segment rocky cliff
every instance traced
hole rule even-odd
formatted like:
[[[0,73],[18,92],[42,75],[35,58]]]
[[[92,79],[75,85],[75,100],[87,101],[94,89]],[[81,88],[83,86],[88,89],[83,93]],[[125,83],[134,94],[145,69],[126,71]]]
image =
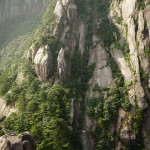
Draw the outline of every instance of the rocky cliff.
[[[100,89],[108,87],[114,82],[115,78],[112,72],[112,65],[108,65],[109,60],[111,59],[115,60],[117,66],[120,70],[126,84],[127,98],[131,106],[130,110],[128,113],[124,110],[122,105],[116,106],[118,111],[118,117],[117,121],[110,124],[111,128],[102,130],[104,133],[114,137],[114,145],[115,149],[120,149],[125,145],[128,147],[136,145],[139,139],[138,134],[141,135],[146,148],[150,148],[147,143],[149,130],[144,127],[148,120],[144,117],[149,111],[148,105],[149,103],[149,48],[149,5],[149,1],[139,1],[135,0],[131,2],[126,0],[119,1],[115,0],[113,2],[109,1],[104,2],[94,1],[94,5],[88,6],[84,20],[81,16],[78,8],[77,1],[66,1],[58,1],[54,10],[57,23],[57,27],[54,33],[55,35],[61,43],[65,43],[65,47],[59,51],[57,62],[59,80],[65,83],[67,78],[71,77],[71,70],[72,58],[75,52],[77,46],[82,59],[86,53],[89,53],[88,65],[95,63],[95,67],[91,79],[88,81],[89,87],[85,93],[85,97],[80,97],[77,103],[83,103],[84,109],[84,116],[81,136],[83,148],[85,150],[94,149],[95,145],[94,140],[97,139],[89,133],[89,129],[92,128],[92,132],[95,132],[98,125],[97,121],[89,118],[88,113],[88,103],[91,98],[97,98],[100,96],[98,92],[93,91],[96,84]],[[141,129],[137,128],[137,130],[143,130],[141,134],[133,132],[136,127],[131,123],[140,124],[136,119],[135,123],[133,118],[137,117],[139,111],[143,114]],[[77,118],[76,114],[78,114],[79,108],[73,108],[72,115],[74,119]],[[103,92],[104,100],[109,99],[111,95],[109,95],[107,90]],[[106,138],[108,149],[111,148],[110,140]],[[107,35],[107,27],[111,28],[111,35]],[[90,43],[92,44],[87,43],[86,38],[90,33]],[[108,36],[112,36],[113,40],[109,39]],[[98,34],[104,34],[104,38],[100,35]],[[74,107],[78,107],[78,104],[75,104]],[[137,146],[137,149],[142,148]],[[109,22],[105,22],[106,19]],[[115,137],[116,133],[118,137]],[[84,3],[89,3],[89,1]],[[106,11],[110,10],[110,12]]]
[[[58,84],[71,91],[70,102],[70,120],[68,125],[71,129],[71,134],[76,132],[80,135],[82,146],[78,149],[89,150],[99,149],[104,150],[112,149],[119,150],[131,149],[133,150],[150,149],[149,139],[150,129],[150,110],[149,106],[150,102],[150,65],[149,61],[150,53],[150,0],[103,0],[105,1],[91,0],[52,0],[51,4],[44,16],[42,22],[35,31],[28,53],[27,60],[31,65],[40,81],[46,84]],[[44,105],[41,109],[44,109]]]

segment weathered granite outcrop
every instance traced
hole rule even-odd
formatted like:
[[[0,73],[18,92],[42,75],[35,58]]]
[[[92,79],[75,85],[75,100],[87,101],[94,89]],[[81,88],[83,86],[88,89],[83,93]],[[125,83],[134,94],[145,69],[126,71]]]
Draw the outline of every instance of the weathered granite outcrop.
[[[35,47],[34,49],[33,45],[30,49],[32,50],[32,61],[34,62],[35,70],[37,74],[37,75],[41,81],[46,81],[52,76],[53,72],[53,56],[48,45],[45,46],[37,48],[39,47]]]
[[[137,80],[136,81],[134,85],[130,91],[129,92],[130,101],[133,105],[133,99],[135,94],[136,98],[136,102],[140,109],[144,109],[148,107],[147,103],[145,99],[145,95],[144,90],[141,84],[140,73],[140,65],[144,62],[146,63],[147,61],[143,59],[142,60],[138,59],[143,55],[139,55],[139,53],[141,48],[140,48],[142,44],[141,40],[139,43],[139,48],[138,46],[137,48],[140,35],[138,34],[143,33],[143,32],[141,28],[142,24],[141,14],[142,12],[141,10],[139,14],[137,12],[138,6],[137,8],[138,4],[137,0],[133,0],[132,2],[130,1],[121,1],[123,2],[115,1],[113,2],[111,8],[112,6],[112,10],[110,13],[110,20],[113,21],[118,28],[121,33],[122,38],[119,42],[122,46],[123,40],[127,40],[129,47],[129,54],[130,60],[129,62],[125,61],[122,60],[126,58],[122,55],[122,52],[117,50],[113,44],[111,47],[113,56],[121,70],[122,73],[126,81],[132,80],[131,81]],[[122,17],[122,22],[123,23],[119,24],[116,21],[118,17]],[[136,24],[135,20],[139,21],[136,19],[139,18],[140,20],[139,25],[137,28],[137,22]],[[148,69],[147,64],[143,65]],[[138,28],[138,32],[135,30]],[[143,49],[142,52],[144,51]],[[136,79],[135,78],[136,75]]]
[[[17,109],[13,106],[7,106],[4,99],[2,98],[0,98],[0,117],[5,116],[7,117],[12,114],[12,113],[17,111]]]
[[[149,83],[150,73],[149,60],[149,56],[150,42],[149,38],[150,34],[150,30],[149,26],[150,22],[149,18],[150,14],[150,4],[149,6],[150,1],[148,0],[143,0],[145,1],[140,2],[137,0],[129,1],[131,0],[126,0],[120,1],[114,0],[112,3],[111,7],[111,11],[109,15],[109,19],[115,24],[121,34],[121,39],[119,42],[121,46],[125,40],[127,40],[129,47],[129,54],[130,60],[127,62],[121,50],[118,50],[113,44],[111,45],[112,55],[116,61],[120,69],[122,74],[124,77],[125,81],[132,81],[132,84],[128,90],[130,102],[132,105],[132,113],[130,114],[134,115],[135,111],[135,104],[137,104],[138,108],[143,110],[144,114],[143,127],[143,136],[144,142],[146,149],[149,149],[148,135],[145,133],[149,132],[148,126],[149,122],[149,110],[148,106],[149,100],[148,101],[150,92],[145,88],[147,87],[148,89]],[[134,137],[134,135],[130,135],[125,132],[121,133],[124,138],[123,142],[127,141],[126,142],[126,144],[128,144],[132,145]],[[124,130],[129,129],[131,130],[127,133],[132,133],[132,128],[127,127],[129,126],[124,126],[121,130],[126,129]],[[121,144],[119,143],[116,147],[117,150],[121,150]],[[120,16],[121,20],[122,18],[121,23],[117,22],[117,18],[118,20]],[[144,6],[142,10],[140,7],[141,3]],[[124,113],[120,112],[119,112],[119,116],[120,116]],[[145,77],[147,79],[144,79],[144,75]],[[128,137],[127,140],[125,138]],[[148,99],[145,98],[148,97]]]
[[[65,54],[68,49],[69,48],[63,48],[59,51],[58,58],[57,56],[58,68],[57,66],[58,69],[59,77],[61,81],[66,81],[67,68],[67,64],[65,58]]]
[[[8,134],[4,135],[1,137],[0,138],[0,150],[36,150],[36,146],[35,142],[33,138],[30,134],[26,132],[27,133],[22,133],[17,136],[19,137],[12,135],[14,134]]]
[[[87,114],[87,108],[89,99],[95,97],[96,99],[99,95],[98,92],[93,92],[93,89],[96,84],[98,84],[98,86],[102,88],[107,86],[111,84],[113,79],[112,74],[111,68],[108,66],[107,65],[107,61],[109,58],[106,52],[101,46],[99,41],[100,41],[99,37],[98,36],[94,34],[93,37],[93,46],[90,50],[89,64],[96,63],[96,65],[94,70],[93,75],[89,82],[89,88],[86,93],[86,96],[84,104],[85,108],[84,113],[84,122],[83,131],[81,135],[83,147],[84,147],[84,150],[90,150],[94,148],[94,139],[88,135],[89,130],[90,126],[94,127],[92,128],[93,132],[94,132],[97,126],[97,124],[96,120],[91,120]]]
[[[57,59],[57,69],[60,80],[63,84],[70,75],[71,60],[74,54],[75,47],[76,47],[78,43],[79,47],[79,48],[81,55],[83,55],[85,51],[85,40],[87,32],[87,24],[81,20],[78,14],[77,7],[75,4],[74,0],[64,0],[60,1],[57,1],[54,11],[55,19],[56,23],[57,21],[57,26],[55,27],[54,34],[59,41],[65,45],[65,47],[60,49]],[[44,47],[37,47],[35,48],[31,47],[32,55],[32,61],[35,65],[35,69],[38,76],[41,81],[45,81],[49,79],[51,77],[52,73],[52,69],[54,64],[52,64],[52,60],[53,58],[49,50],[48,49],[49,53],[48,53],[44,51]],[[55,82],[59,82],[57,78]]]

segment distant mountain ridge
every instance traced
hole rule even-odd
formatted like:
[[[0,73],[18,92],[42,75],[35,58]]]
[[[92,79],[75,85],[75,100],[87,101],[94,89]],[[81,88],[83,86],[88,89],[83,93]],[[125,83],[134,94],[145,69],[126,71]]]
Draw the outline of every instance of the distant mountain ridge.
[[[32,32],[33,30],[39,22],[44,12],[47,8],[51,0],[1,0],[0,3],[0,49],[4,48],[8,44],[13,40],[19,36],[21,36],[27,33],[28,32]]]
[[[11,18],[15,16],[21,16],[32,13],[41,11],[42,10],[44,11],[47,7],[49,2],[51,1],[49,0],[1,0],[0,3],[0,21],[3,20],[3,21]]]

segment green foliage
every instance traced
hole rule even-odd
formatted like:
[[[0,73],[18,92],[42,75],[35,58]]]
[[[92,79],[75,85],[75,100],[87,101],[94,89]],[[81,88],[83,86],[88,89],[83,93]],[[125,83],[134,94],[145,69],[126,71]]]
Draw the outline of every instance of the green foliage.
[[[1,123],[0,125],[0,136],[1,136],[5,134],[1,126]]]
[[[115,121],[117,118],[118,111],[117,113],[119,107],[123,107],[125,110],[129,111],[130,106],[129,103],[128,99],[126,95],[127,95],[127,91],[125,87],[124,88],[123,78],[119,78],[119,77],[115,79],[114,79],[112,84],[106,88],[104,89],[98,89],[100,96],[98,99],[94,98],[90,99],[89,103],[88,104],[88,112],[89,116],[95,118],[95,119],[102,118],[103,118],[103,120],[109,123],[111,122],[115,122]],[[106,92],[107,92],[107,97],[105,100],[103,93]]]
[[[125,86],[127,87],[132,85],[132,81],[130,80],[125,82]]]
[[[139,135],[141,129],[143,125],[143,117],[142,110],[137,109],[136,111],[136,115],[135,116],[131,118],[131,125],[133,126],[133,130],[134,134]]]
[[[93,5],[93,1],[91,0],[75,0],[75,2],[77,6],[78,11],[81,18],[81,19],[86,20],[89,15],[89,7],[92,7]]]
[[[116,21],[118,24],[122,24],[123,19],[122,15],[121,17],[117,17]]]
[[[114,140],[112,136],[111,137],[108,131],[110,127],[109,125],[112,123],[116,123],[118,114],[118,110],[121,106],[125,111],[129,112],[131,106],[129,100],[127,96],[128,95],[126,87],[126,85],[119,69],[116,68],[118,68],[116,63],[112,57],[107,63],[111,68],[112,70],[114,80],[113,80],[112,84],[107,87],[103,88],[100,88],[97,84],[92,90],[99,93],[99,97],[97,98],[92,98],[89,100],[88,107],[88,114],[90,118],[96,118],[94,119],[98,120],[98,125],[99,125],[97,133],[98,134],[97,143],[97,150],[102,150],[113,149],[114,145]],[[106,96],[104,99],[104,92]],[[111,146],[107,144],[109,143],[112,145]]]
[[[101,39],[103,42],[104,46],[108,47],[112,44],[111,43],[115,42],[116,38],[115,40],[115,37],[113,33],[118,31],[117,30],[115,26],[114,27],[113,23],[110,23],[109,19],[105,17],[103,19],[102,17],[102,22],[99,27],[99,35]]]
[[[55,16],[53,12],[57,1],[56,0],[52,0],[42,19],[36,30],[35,30],[33,42],[35,45],[36,46],[41,46],[45,44],[49,44],[51,45],[52,43],[52,46],[54,42],[55,44],[55,40],[56,40],[53,34],[54,28],[56,27]]]
[[[106,17],[109,12],[111,0],[102,1],[96,0],[96,4],[97,12],[98,12],[100,17]]]
[[[114,34],[114,32],[117,36],[117,41],[120,37],[120,35],[118,31],[118,30],[112,22],[110,22],[109,18],[107,16],[109,12],[110,4],[111,1],[110,0],[102,1],[104,2],[100,1],[97,0],[96,3],[97,1],[97,11],[99,12],[99,16],[101,19],[101,23],[100,23],[98,32],[100,37],[102,41],[104,46],[106,47],[110,47],[111,44],[116,41]]]
[[[0,130],[0,136],[4,135],[5,134],[3,130]]]
[[[17,67],[18,63],[20,63],[21,60],[23,55],[28,48],[28,44],[30,39],[31,34],[29,33],[26,34],[15,39],[5,47],[6,48],[1,49],[0,60],[0,65],[1,63],[0,70],[1,72],[9,68],[9,72],[10,72],[14,71]]]
[[[1,116],[0,118],[0,122],[5,121],[3,120],[7,117],[5,116]]]
[[[51,147],[55,148],[53,149],[64,150],[70,150],[72,149],[70,143],[71,143],[70,138],[70,134],[69,129],[67,123],[63,120],[65,119],[57,118],[51,118],[50,123],[49,121],[46,125],[46,129],[44,131],[44,136],[49,138],[45,139],[48,141],[50,141],[48,145]]]
[[[100,97],[98,98],[91,98],[88,104],[88,114],[90,118],[94,118],[99,121],[98,122],[99,127],[97,143],[97,149],[99,150],[103,150],[108,149],[108,142],[105,141],[108,141],[112,144],[111,149],[113,146],[113,141],[114,143],[113,137],[109,136],[106,134],[106,130],[109,130],[110,126],[108,126],[112,123],[116,123],[118,114],[118,110],[121,106],[124,110],[129,111],[130,109],[130,104],[127,95],[127,91],[125,87],[123,82],[123,78],[115,78],[113,81],[113,82],[108,88],[102,89],[96,87],[94,90],[98,91],[100,95]],[[107,98],[104,99],[104,97],[103,92],[107,92]]]
[[[115,47],[120,50],[121,50],[124,56],[126,61],[128,64],[130,68],[130,70],[134,72],[134,71],[131,65],[131,60],[129,52],[129,45],[126,39],[121,47],[120,43],[117,41],[115,41]],[[126,32],[127,32],[127,31],[126,30]]]
[[[142,0],[138,0],[138,13],[141,9],[142,11],[146,6],[144,1]]]
[[[149,58],[150,56],[150,48],[145,48],[146,53],[148,56]]]
[[[97,141],[98,141],[96,146],[96,150],[106,150],[111,149],[109,150],[114,150],[113,146],[114,147],[113,141],[114,143],[114,138],[109,134],[111,133],[108,133],[102,129],[99,129],[98,133],[98,137]],[[109,140],[111,144],[108,146],[108,144]],[[99,124],[99,121],[98,122]]]
[[[136,149],[134,150],[139,149],[144,149],[143,141],[142,136],[141,129],[142,131],[143,125],[143,114],[142,110],[138,109],[136,109],[136,115],[131,118],[131,122],[130,123],[132,127],[133,131],[136,136],[136,139],[137,143],[134,147],[133,149]]]
[[[93,63],[89,65],[88,64],[89,53],[87,51],[82,57],[81,55],[78,48],[80,47],[77,45],[75,50],[74,55],[72,59],[71,73],[71,77],[69,83],[68,81],[67,86],[71,89],[72,93],[75,97],[78,97],[80,94],[80,96],[84,96],[85,91],[88,89],[88,82],[91,77],[92,77],[95,66],[95,63]]]
[[[55,16],[53,12],[56,4],[57,0],[52,0],[50,3],[50,4],[44,15],[41,20],[41,21],[36,29],[33,34],[32,40],[32,44],[34,44],[34,47],[38,47],[41,46],[46,45],[48,44],[53,55],[54,72],[54,74],[57,70],[57,58],[59,51],[61,47],[59,46],[61,46],[57,38],[53,35],[54,31],[54,27],[55,28],[57,24],[55,20]]]
[[[32,68],[31,62],[27,62],[25,59],[21,59],[23,55],[33,43],[35,47],[42,46],[48,44],[53,54],[54,65],[55,63],[56,65],[57,57],[60,48],[60,44],[53,34],[53,31],[56,26],[55,17],[53,13],[54,8],[57,0],[52,0],[50,5],[47,11],[43,17],[39,25],[32,35],[29,35],[25,37],[20,37],[16,40],[11,43],[8,47],[2,50],[3,56],[7,56],[1,61],[6,63],[0,69],[4,71],[0,75],[0,94],[5,97],[6,104],[16,105],[18,112],[13,114],[4,121],[3,126],[6,132],[13,132],[17,134],[26,131],[30,131],[36,140],[38,146],[37,147],[38,150],[47,150],[51,149],[68,150],[74,149],[78,150],[82,149],[80,142],[79,131],[73,131],[71,132],[69,127],[70,99],[76,94],[72,92],[75,88],[77,88],[79,94],[82,95],[88,87],[88,81],[91,77],[95,66],[95,64],[88,65],[88,53],[82,58],[80,55],[80,68],[77,75],[76,73],[71,80],[72,84],[75,81],[77,85],[76,87],[72,86],[66,86],[66,89],[59,85],[51,85],[42,83],[37,79],[35,71]],[[23,75],[23,80],[22,78],[18,83],[17,78],[20,71]],[[74,62],[73,66],[78,65],[78,62]],[[0,129],[0,135],[4,134]],[[57,65],[53,71],[56,72]],[[80,78],[81,83],[77,81]],[[6,62],[5,61],[6,58],[8,58]],[[31,36],[31,39],[28,37]],[[9,56],[12,55],[12,58]],[[73,75],[73,69],[72,72]]]
[[[10,74],[12,73],[8,70],[7,70],[1,74],[0,75],[0,95],[4,95],[7,91],[8,92],[11,86],[16,78],[16,74]]]
[[[144,72],[142,67],[140,67],[140,77],[142,82],[143,88],[144,86],[145,91],[150,92],[150,89],[148,85],[149,84],[148,79],[148,75],[145,73]]]
[[[115,47],[118,49],[120,49],[125,57],[125,59],[129,59],[127,58],[128,56],[129,50],[129,46],[127,41],[125,40],[123,44],[124,45],[120,45],[118,41],[115,41]]]
[[[98,139],[97,142],[98,140],[96,150],[106,150],[107,148],[107,136],[104,131],[100,130],[102,131],[97,132],[101,135],[98,136]]]
[[[109,132],[110,128],[110,124],[115,123],[116,123],[118,114],[118,110],[121,106],[125,111],[129,112],[131,107],[130,104],[129,100],[127,96],[128,95],[127,90],[126,88],[132,84],[132,82],[124,83],[124,80],[118,67],[115,61],[111,56],[110,47],[112,43],[115,43],[116,48],[121,50],[123,53],[127,61],[130,63],[130,58],[128,54],[129,50],[128,44],[126,40],[125,41],[123,45],[121,45],[117,42],[120,38],[120,34],[114,24],[109,20],[108,15],[110,7],[111,1],[112,0],[107,0],[102,2],[97,0],[97,8],[98,14],[101,19],[101,23],[100,23],[98,31],[100,38],[103,43],[103,46],[109,54],[110,58],[107,63],[108,67],[109,65],[112,70],[113,78],[114,79],[112,83],[112,84],[105,88],[100,88],[97,84],[92,90],[99,93],[99,97],[97,98],[92,98],[89,100],[88,107],[88,114],[90,118],[94,118],[97,120],[99,127],[98,126],[97,137],[97,150],[102,150],[113,149],[114,147],[114,139]],[[116,21],[120,24],[122,24],[123,17],[118,17]],[[128,30],[127,26],[123,24],[126,30],[127,33],[129,31]]]
[[[19,112],[13,114],[5,120],[4,124],[4,128],[17,134],[24,131],[30,131],[37,141],[39,145],[38,148],[40,150],[44,149],[48,149],[51,147],[54,149],[66,149],[70,150],[71,148],[70,133],[68,126],[70,125],[68,123],[70,107],[68,90],[64,89],[60,86],[58,85],[54,85],[51,87],[47,87],[46,92],[45,91],[45,90],[41,88],[41,83],[30,75],[21,83],[20,88],[22,89],[20,94],[17,97]],[[43,143],[47,143],[45,144],[43,146]]]

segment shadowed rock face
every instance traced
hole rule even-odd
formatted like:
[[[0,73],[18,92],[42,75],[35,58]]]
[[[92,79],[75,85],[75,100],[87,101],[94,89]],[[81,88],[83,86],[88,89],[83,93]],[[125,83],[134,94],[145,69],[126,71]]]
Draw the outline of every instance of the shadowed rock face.
[[[19,134],[19,136],[18,137],[11,134],[7,134],[2,136],[1,138],[0,136],[0,150],[36,150],[36,146],[35,142],[33,138],[30,134],[26,132],[27,133],[23,133]]]
[[[36,150],[36,145],[35,141],[32,136],[33,135],[30,135],[27,131],[26,133],[22,133],[18,135],[18,137],[23,143],[23,150]]]

